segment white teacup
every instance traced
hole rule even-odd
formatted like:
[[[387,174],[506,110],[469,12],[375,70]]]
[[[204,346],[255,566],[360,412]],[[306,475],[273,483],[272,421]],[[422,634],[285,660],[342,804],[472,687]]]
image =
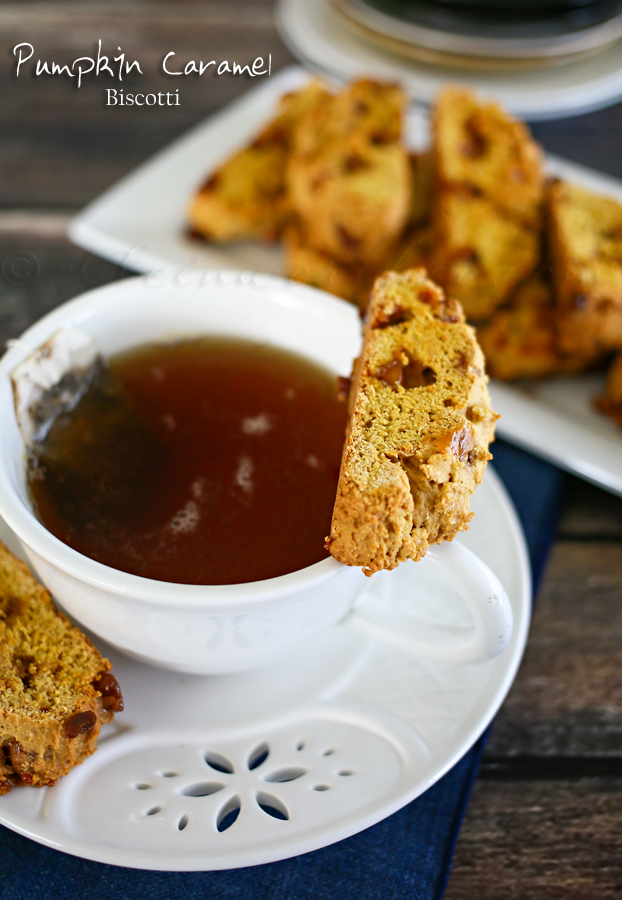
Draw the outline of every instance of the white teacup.
[[[329,558],[293,573],[255,583],[203,586],[158,582],[116,570],[83,556],[54,537],[35,517],[25,481],[24,444],[15,417],[10,375],[29,353],[46,342],[58,329],[74,327],[94,337],[105,356],[152,341],[212,334],[235,336],[277,345],[309,358],[338,375],[350,375],[352,361],[359,351],[361,328],[356,308],[317,290],[269,276],[246,273],[201,273],[184,280],[173,274],[128,279],[87,293],[57,308],[28,330],[0,360],[0,514],[15,532],[37,574],[63,607],[87,628],[121,650],[148,663],[183,672],[203,674],[233,672],[270,663],[320,629],[343,620],[405,651],[463,662],[485,661],[502,651],[511,636],[512,616],[508,598],[496,577],[478,557],[456,542],[433,548],[418,566],[435,567],[437,576],[452,583],[468,605],[475,622],[473,637],[465,644],[430,645],[409,634],[391,630],[372,616],[367,618],[354,606],[366,583],[363,573]]]

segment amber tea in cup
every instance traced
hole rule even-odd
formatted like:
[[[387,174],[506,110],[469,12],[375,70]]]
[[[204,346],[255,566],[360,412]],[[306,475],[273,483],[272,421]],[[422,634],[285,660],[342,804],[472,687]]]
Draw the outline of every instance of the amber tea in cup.
[[[346,422],[346,406],[338,397],[335,377],[315,363],[281,348],[234,338],[208,337],[167,344],[148,344],[117,355],[95,370],[89,387],[72,411],[58,416],[45,438],[34,446],[28,466],[29,484],[38,517],[50,532],[77,551],[115,569],[156,580],[176,583],[214,585],[254,582],[296,571],[327,557],[323,541],[329,532]]]

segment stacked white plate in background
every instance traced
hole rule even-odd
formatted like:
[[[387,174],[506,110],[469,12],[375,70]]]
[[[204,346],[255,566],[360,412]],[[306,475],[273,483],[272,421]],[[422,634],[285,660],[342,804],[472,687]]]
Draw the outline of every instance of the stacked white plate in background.
[[[474,12],[470,6],[399,0],[280,0],[276,18],[283,41],[304,64],[332,77],[345,80],[365,74],[400,80],[416,103],[429,104],[440,86],[448,81],[457,81],[475,90],[494,97],[518,116],[532,120],[564,117],[604,107],[622,98],[622,3],[611,0],[563,11],[555,9],[533,12],[533,5],[525,1],[522,15],[504,4]]]

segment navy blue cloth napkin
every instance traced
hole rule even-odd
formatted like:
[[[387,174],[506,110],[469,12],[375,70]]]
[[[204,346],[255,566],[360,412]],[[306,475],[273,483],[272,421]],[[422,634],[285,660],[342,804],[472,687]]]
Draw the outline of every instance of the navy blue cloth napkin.
[[[39,845],[5,829],[0,829],[0,900],[122,900],[168,900],[172,898],[222,900],[355,900],[403,900],[439,900],[444,893],[457,836],[486,738],[485,734],[451,771],[422,796],[383,822],[338,844],[292,859],[253,868],[203,873],[161,873],[127,869],[81,860]],[[495,446],[495,466],[514,501],[526,534],[536,586],[554,533],[563,476],[558,469],[500,441]]]

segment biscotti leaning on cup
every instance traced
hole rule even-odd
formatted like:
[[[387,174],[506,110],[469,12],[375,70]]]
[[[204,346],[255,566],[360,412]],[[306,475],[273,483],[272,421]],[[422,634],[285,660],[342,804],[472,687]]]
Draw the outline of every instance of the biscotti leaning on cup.
[[[441,289],[427,278],[424,269],[412,269],[402,273],[387,272],[376,281],[367,314],[361,355],[355,362],[349,397],[349,420],[330,535],[326,546],[333,557],[348,565],[361,566],[366,574],[393,568],[406,559],[420,560],[431,544],[453,539],[457,532],[466,530],[471,519],[470,498],[491,456],[487,449],[494,436],[495,413],[491,409],[483,356],[472,328],[466,324],[460,303],[446,298]]]
[[[25,564],[17,559],[0,542],[0,795],[19,785],[50,786],[93,752],[102,725],[111,721],[113,714],[123,709],[123,700],[116,679],[109,672],[111,667],[90,642],[54,605],[49,594],[34,578]]]

